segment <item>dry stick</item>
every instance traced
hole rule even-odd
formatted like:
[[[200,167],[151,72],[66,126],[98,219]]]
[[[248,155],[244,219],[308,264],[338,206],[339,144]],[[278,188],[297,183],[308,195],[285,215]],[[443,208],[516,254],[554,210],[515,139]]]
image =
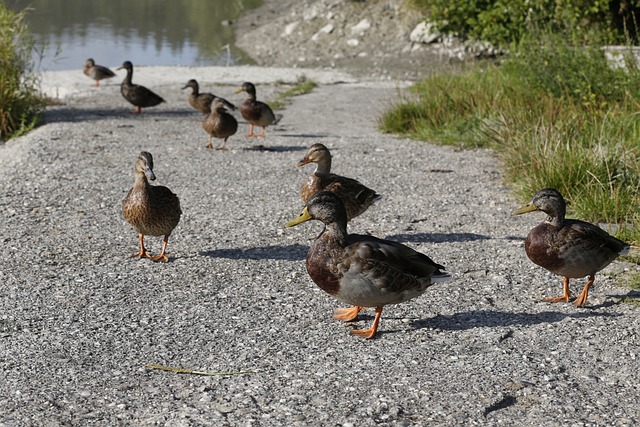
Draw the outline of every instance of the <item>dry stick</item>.
[[[230,375],[238,375],[250,373],[254,373],[257,371],[250,371],[228,372],[211,372],[199,371],[188,369],[170,367],[166,366],[158,365],[145,364],[144,367],[148,369],[153,369],[174,372],[174,373],[185,374],[200,375],[207,376]]]

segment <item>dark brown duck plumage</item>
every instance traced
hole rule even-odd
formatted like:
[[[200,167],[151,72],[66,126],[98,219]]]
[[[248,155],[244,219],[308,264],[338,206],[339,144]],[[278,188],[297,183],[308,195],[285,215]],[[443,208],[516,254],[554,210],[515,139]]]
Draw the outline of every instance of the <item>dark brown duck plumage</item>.
[[[236,119],[226,111],[224,101],[220,98],[215,98],[211,106],[211,112],[205,119],[203,123],[203,128],[209,135],[209,140],[207,148],[213,148],[212,139],[213,137],[223,139],[222,144],[216,149],[220,150],[224,150],[225,145],[228,138],[229,137],[236,133],[238,126]]]
[[[325,229],[312,244],[307,254],[306,263],[307,271],[312,279],[321,289],[353,307],[337,309],[334,318],[346,321],[354,320],[363,307],[376,307],[376,314],[372,327],[367,330],[354,330],[353,333],[371,339],[376,333],[383,307],[389,304],[398,304],[417,297],[435,282],[448,280],[451,276],[443,271],[444,267],[436,263],[427,256],[399,243],[381,239],[367,235],[347,234],[347,221],[345,208],[341,201],[333,192],[319,192],[310,198],[300,216],[286,224],[287,228],[312,219],[319,220],[325,224]]]
[[[133,111],[137,114],[141,113],[141,108],[145,108],[155,106],[165,101],[164,99],[146,87],[132,83],[133,69],[133,64],[129,61],[125,61],[118,70],[123,69],[127,70],[127,74],[121,85],[121,95],[137,109]]]
[[[301,188],[300,193],[303,202],[307,202],[310,197],[320,191],[330,191],[335,193],[342,201],[345,206],[347,213],[347,219],[351,220],[364,212],[374,203],[383,197],[354,179],[330,173],[332,159],[331,154],[327,147],[320,143],[311,145],[304,158],[295,166],[299,167],[311,163],[317,163],[315,171],[311,174]]]
[[[240,109],[243,118],[249,123],[250,127],[249,132],[246,136],[251,136],[264,137],[264,134],[266,127],[276,122],[276,117],[271,109],[267,104],[256,99],[256,91],[255,87],[252,83],[246,82],[236,90],[236,94],[245,91],[248,95],[247,99],[241,104]],[[263,128],[260,134],[253,134],[253,126],[259,126]]]
[[[189,96],[189,104],[195,109],[200,111],[205,114],[211,113],[211,103],[216,98],[221,100],[226,108],[230,110],[236,110],[236,106],[224,99],[208,92],[202,93],[199,92],[199,84],[195,79],[191,79],[182,89],[191,88],[192,92]]]
[[[554,189],[547,188],[537,192],[530,203],[513,212],[513,216],[534,211],[542,211],[548,215],[545,221],[533,228],[529,233],[525,241],[525,251],[532,262],[554,273],[563,277],[564,287],[563,296],[544,299],[550,302],[566,302],[570,301],[569,279],[588,276],[588,280],[581,293],[574,303],[577,307],[583,307],[587,300],[589,288],[593,284],[596,273],[604,268],[620,255],[629,251],[629,245],[622,241],[610,235],[600,228],[590,223],[578,220],[565,218],[566,208],[565,200],[559,192]]]
[[[147,152],[141,152],[135,164],[135,183],[123,201],[122,212],[126,221],[132,225],[139,235],[140,251],[132,256],[147,257],[153,260],[159,260],[167,262],[168,258],[165,254],[169,236],[178,224],[182,213],[178,197],[165,186],[151,186],[148,180],[156,180],[153,170],[153,159],[151,154]],[[162,251],[158,256],[151,256],[147,253],[144,243],[144,235],[159,236],[164,236]]]
[[[96,65],[93,59],[91,57],[85,61],[83,72],[84,74],[94,80],[95,80],[95,84],[92,86],[98,87],[101,79],[102,80],[110,78],[115,77],[115,73],[107,67],[100,65]]]

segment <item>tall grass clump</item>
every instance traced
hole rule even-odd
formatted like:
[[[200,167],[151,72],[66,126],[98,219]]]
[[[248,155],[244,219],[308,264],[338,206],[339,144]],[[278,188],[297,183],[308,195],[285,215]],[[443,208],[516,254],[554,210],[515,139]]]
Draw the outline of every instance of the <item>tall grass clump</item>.
[[[504,165],[506,178],[520,199],[528,199],[539,189],[549,187],[557,188],[568,200],[571,214],[590,221],[624,224],[628,239],[640,243],[640,164],[640,73],[635,61],[627,61],[627,69],[615,69],[608,64],[601,48],[574,44],[566,38],[544,32],[524,39],[501,64],[471,70],[460,75],[428,78],[413,87],[410,94],[381,118],[380,125],[384,131],[404,134],[415,138],[464,146],[493,148],[499,153]]]
[[[29,32],[24,20],[26,12],[14,12],[8,9],[4,3],[0,2],[0,142],[24,133],[36,125],[45,105],[45,99],[38,94],[38,78],[34,71],[34,63],[32,59],[32,54],[35,43]]]

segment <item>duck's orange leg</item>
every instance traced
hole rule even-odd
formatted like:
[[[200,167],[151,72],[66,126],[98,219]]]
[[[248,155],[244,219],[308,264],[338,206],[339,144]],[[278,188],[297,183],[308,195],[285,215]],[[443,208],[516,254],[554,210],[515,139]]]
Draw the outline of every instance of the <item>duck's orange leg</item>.
[[[265,131],[266,127],[262,127],[262,130],[260,134],[256,135],[258,137],[265,137]]]
[[[144,245],[144,236],[141,232],[139,235],[140,251],[136,253],[131,255],[133,257],[137,257],[141,258],[145,257],[149,257],[149,256]]]
[[[206,148],[213,148],[212,140],[212,136],[210,134],[208,144],[207,143]]]
[[[381,306],[376,307],[376,312],[373,324],[371,328],[366,330],[353,330],[350,332],[354,335],[360,336],[366,339],[371,339],[376,333],[381,315],[383,307]]]
[[[358,315],[358,314],[363,308],[359,306],[355,306],[350,308],[337,308],[334,313],[333,319],[342,320],[346,322],[354,320]]]
[[[593,284],[595,277],[595,275],[590,275],[587,282],[578,298],[574,301],[574,305],[581,308],[585,305],[587,300],[589,288]]]
[[[147,256],[152,260],[157,261],[168,262],[169,260],[167,256],[165,254],[169,236],[165,234],[163,241],[163,245],[162,250],[160,254],[155,256]]]
[[[254,128],[253,124],[250,123],[249,126],[249,133],[245,135],[249,137],[257,136],[253,133],[253,126]]]
[[[563,296],[559,297],[544,298],[543,301],[548,302],[556,303],[557,302],[569,302],[570,297],[569,282],[569,278],[565,276],[563,276],[564,286],[564,292]]]
[[[140,106],[136,106],[136,109],[133,111],[131,112],[134,114],[140,114],[141,112],[141,108]]]

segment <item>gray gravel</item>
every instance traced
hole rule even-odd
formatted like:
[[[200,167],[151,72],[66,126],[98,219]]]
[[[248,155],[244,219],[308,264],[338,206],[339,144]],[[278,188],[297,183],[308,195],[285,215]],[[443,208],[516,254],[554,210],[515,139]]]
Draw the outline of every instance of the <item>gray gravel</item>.
[[[191,110],[180,87],[192,76],[182,74],[153,88],[169,102],[133,117],[115,82],[66,100],[46,113],[47,124],[0,147],[0,305],[0,426],[38,426],[347,425],[637,425],[640,421],[638,308],[620,299],[640,295],[622,286],[626,271],[638,271],[636,266],[617,261],[598,276],[586,310],[539,300],[561,293],[561,280],[529,262],[523,250],[523,237],[543,215],[509,216],[519,204],[504,185],[496,157],[487,150],[460,151],[377,133],[375,119],[402,89],[392,84],[354,82],[321,85],[313,93],[293,99],[279,125],[267,130],[266,151],[253,148],[244,121],[224,152],[204,149],[207,140],[198,111]],[[316,287],[307,276],[303,260],[310,240],[321,228],[316,222],[285,230],[281,227],[301,210],[298,188],[312,168],[293,169],[307,147],[321,141],[333,151],[335,172],[357,178],[386,197],[350,224],[350,230],[397,240],[425,253],[446,266],[455,279],[430,288],[421,298],[384,309],[379,335],[369,342],[349,335],[350,327],[330,318],[339,303]],[[158,181],[179,195],[185,215],[169,241],[167,265],[128,257],[137,250],[137,236],[120,215],[120,203],[133,181],[133,164],[141,149],[153,153]],[[148,370],[145,363],[207,371],[256,371],[245,375],[209,377]],[[244,98],[228,86],[201,82],[202,87],[238,103]],[[265,82],[258,86],[258,98],[269,100],[280,87]],[[372,322],[372,309],[354,325],[365,328]],[[152,254],[160,250],[161,238],[147,238]],[[91,83],[78,73],[79,85]]]

